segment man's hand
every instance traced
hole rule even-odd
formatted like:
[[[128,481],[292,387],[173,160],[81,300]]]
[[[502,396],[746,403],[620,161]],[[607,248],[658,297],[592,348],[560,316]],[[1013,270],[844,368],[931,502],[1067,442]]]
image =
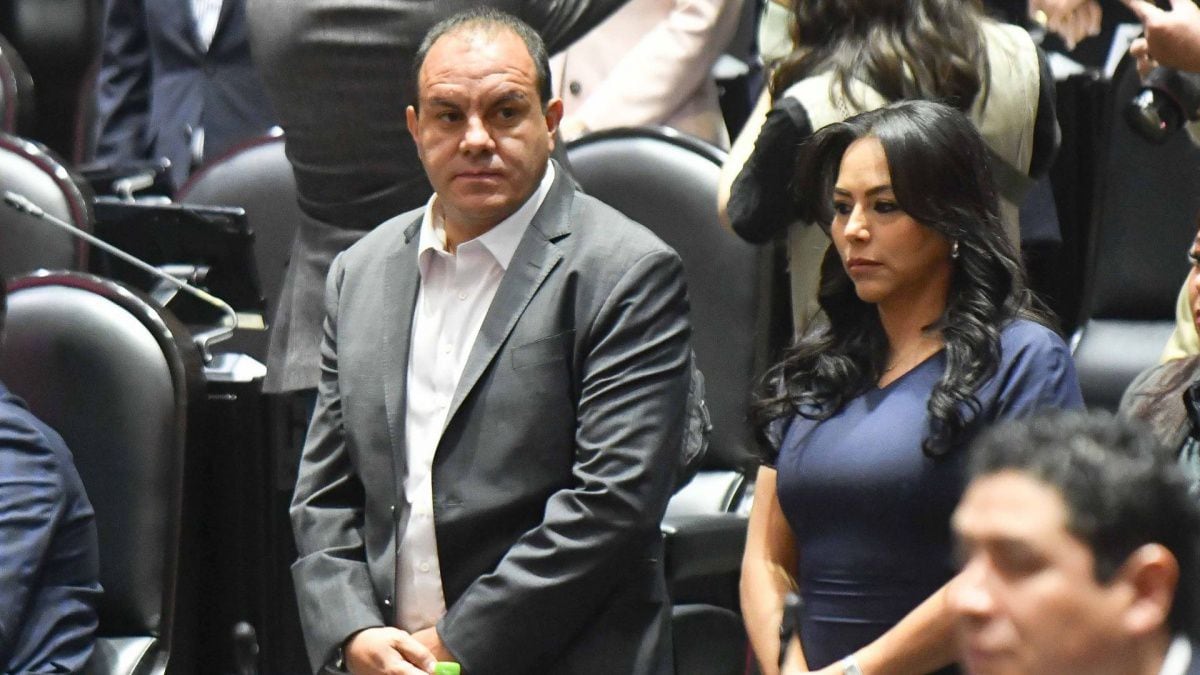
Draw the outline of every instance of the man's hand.
[[[363,630],[353,635],[343,649],[346,669],[354,675],[426,675],[432,672],[437,660],[433,653],[410,633],[391,627],[377,627]]]
[[[1193,0],[1170,0],[1171,10],[1164,10],[1145,0],[1122,0],[1138,17],[1144,25],[1144,35],[1133,42],[1130,51],[1138,60],[1139,72],[1148,71],[1156,62],[1165,66],[1193,72],[1200,72],[1200,9]]]
[[[457,661],[456,657],[448,651],[437,632],[435,627],[431,627],[417,631],[412,634],[413,638],[422,644],[425,648],[429,650],[438,661]]]
[[[1029,0],[1028,6],[1029,16],[1048,30],[1057,34],[1062,38],[1068,49],[1073,49],[1077,43],[1087,37],[1097,35],[1101,26],[1102,10],[1097,0]]]

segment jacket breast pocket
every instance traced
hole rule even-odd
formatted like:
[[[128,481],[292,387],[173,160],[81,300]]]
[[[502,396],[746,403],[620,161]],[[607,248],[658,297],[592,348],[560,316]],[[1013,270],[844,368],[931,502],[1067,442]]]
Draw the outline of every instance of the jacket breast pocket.
[[[521,370],[537,366],[563,362],[571,352],[575,331],[571,329],[554,335],[532,341],[514,348],[511,353],[513,370]]]

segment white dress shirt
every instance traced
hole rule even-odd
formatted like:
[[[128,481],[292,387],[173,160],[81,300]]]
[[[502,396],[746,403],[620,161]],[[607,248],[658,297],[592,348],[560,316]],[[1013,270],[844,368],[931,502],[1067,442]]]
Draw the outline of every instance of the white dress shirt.
[[[1185,675],[1192,659],[1192,650],[1190,641],[1185,635],[1177,635],[1173,639],[1165,656],[1159,675]]]
[[[197,33],[201,45],[206,52],[210,46],[214,37],[222,6],[222,0],[191,0],[191,7]]]
[[[436,194],[430,199],[423,217],[418,243],[418,264],[421,281],[414,311],[407,378],[406,419],[406,472],[403,485],[405,509],[399,521],[396,581],[396,621],[399,628],[412,632],[434,625],[446,610],[441,578],[433,515],[432,462],[447,420],[446,414],[477,335],[504,274],[528,225],[547,195],[555,174],[550,164],[537,190],[515,213],[479,237],[459,244],[454,253],[448,252]]]

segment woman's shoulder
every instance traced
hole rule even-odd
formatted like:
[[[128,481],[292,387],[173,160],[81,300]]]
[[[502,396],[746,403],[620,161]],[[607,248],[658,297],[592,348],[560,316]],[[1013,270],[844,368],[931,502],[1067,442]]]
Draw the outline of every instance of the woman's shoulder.
[[[996,372],[989,383],[1002,407],[1010,413],[1033,410],[1046,407],[1065,408],[1080,408],[1083,403],[1073,360],[1067,345],[1057,332],[1045,325],[1029,319],[1018,318],[1005,325],[1000,334],[1000,358]]]
[[[1069,355],[1069,349],[1063,339],[1056,331],[1041,323],[1027,318],[1018,318],[1011,321],[1002,328],[1000,336],[1002,353],[1006,355],[1018,350],[1031,355],[1043,354],[1050,355]]]

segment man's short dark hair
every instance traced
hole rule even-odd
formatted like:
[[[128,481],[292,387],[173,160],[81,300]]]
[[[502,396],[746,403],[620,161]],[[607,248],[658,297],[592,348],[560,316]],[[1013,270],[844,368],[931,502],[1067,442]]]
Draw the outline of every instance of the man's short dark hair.
[[[489,7],[477,7],[456,14],[437,23],[426,33],[414,57],[410,74],[412,91],[411,100],[415,110],[419,111],[420,73],[429,51],[439,39],[450,34],[474,32],[478,31],[490,35],[502,30],[508,30],[516,34],[524,43],[535,67],[536,86],[541,100],[541,106],[544,111],[552,96],[548,52],[540,35],[529,25],[511,14]]]
[[[975,478],[1009,470],[1019,471],[1057,490],[1067,507],[1067,529],[1091,548],[1095,561],[1095,576],[1100,583],[1108,583],[1132,553],[1143,544],[1158,543],[1172,552],[1180,567],[1179,581],[1169,619],[1172,630],[1185,632],[1194,639],[1200,636],[1200,549],[1200,512],[1174,453],[1160,445],[1145,428],[1105,412],[1054,411],[1025,420],[1002,424],[982,434],[972,448],[970,476]]]

